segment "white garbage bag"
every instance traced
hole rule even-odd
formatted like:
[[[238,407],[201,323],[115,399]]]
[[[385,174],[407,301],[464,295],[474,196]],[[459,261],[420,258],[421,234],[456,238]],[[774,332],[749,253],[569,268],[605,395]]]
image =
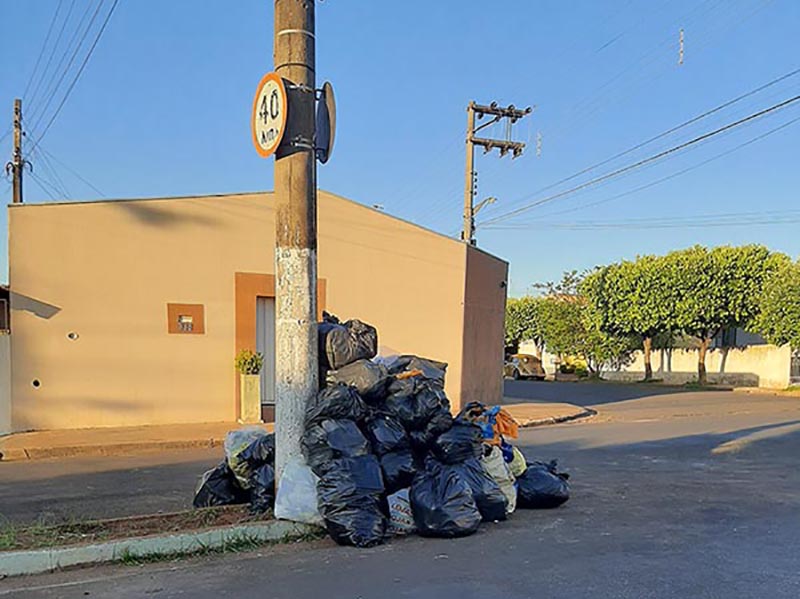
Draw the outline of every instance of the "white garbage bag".
[[[506,513],[510,514],[514,512],[516,508],[517,498],[517,490],[515,484],[515,479],[503,457],[501,448],[497,446],[493,446],[490,452],[482,458],[481,462],[484,469],[497,483],[505,496],[508,502]]]
[[[279,481],[274,510],[275,518],[291,521],[322,526],[323,520],[319,512],[317,504],[317,486],[318,478],[302,458],[294,457],[286,465]]]

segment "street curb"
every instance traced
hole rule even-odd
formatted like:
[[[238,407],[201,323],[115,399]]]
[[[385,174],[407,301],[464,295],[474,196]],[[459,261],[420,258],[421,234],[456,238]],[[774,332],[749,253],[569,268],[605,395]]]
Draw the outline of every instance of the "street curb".
[[[222,548],[229,543],[245,539],[267,542],[274,541],[291,541],[319,530],[318,527],[286,521],[277,520],[264,523],[227,526],[204,531],[130,538],[88,545],[24,551],[0,552],[0,577],[42,573],[70,567],[116,561],[123,558],[149,556],[155,554],[173,555],[188,554],[199,551]]]
[[[530,428],[534,427],[564,423],[595,416],[598,412],[590,408],[585,408],[582,412],[565,416],[558,416],[535,420],[530,420],[518,424],[522,428]]]
[[[123,443],[104,445],[77,446],[24,448],[4,449],[0,448],[0,461],[4,462],[61,458],[68,458],[82,456],[121,456],[172,450],[204,448],[213,448],[222,446],[224,439],[208,438],[189,440],[148,442],[144,443]]]

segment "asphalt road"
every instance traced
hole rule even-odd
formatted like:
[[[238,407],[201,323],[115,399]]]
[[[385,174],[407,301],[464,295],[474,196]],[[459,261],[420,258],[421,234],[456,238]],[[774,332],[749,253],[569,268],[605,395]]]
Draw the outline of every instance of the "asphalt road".
[[[139,566],[109,566],[0,582],[0,597],[44,598],[107,597],[187,597],[206,599],[222,597],[337,598],[561,598],[797,598],[800,594],[800,399],[713,393],[677,393],[606,401],[594,419],[563,425],[524,430],[518,443],[529,458],[559,458],[560,464],[572,473],[572,500],[555,511],[518,511],[508,522],[486,525],[474,536],[457,540],[410,538],[367,550],[338,547],[329,541],[278,547],[251,553]],[[581,385],[568,385],[561,400],[575,401],[566,395]],[[606,389],[596,389],[595,396],[604,396]]]
[[[587,407],[647,397],[685,393],[680,387],[668,387],[652,384],[641,384],[593,383],[585,382],[577,383],[553,382],[545,381],[505,380],[504,385],[504,394],[508,403],[529,402],[565,402]],[[710,393],[721,396],[729,396],[731,392],[723,391],[705,391],[701,393]]]

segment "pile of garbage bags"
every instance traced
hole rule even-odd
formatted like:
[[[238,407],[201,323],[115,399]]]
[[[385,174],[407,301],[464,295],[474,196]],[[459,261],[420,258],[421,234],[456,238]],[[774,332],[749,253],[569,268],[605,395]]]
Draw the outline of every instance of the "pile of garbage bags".
[[[258,427],[249,427],[227,433],[224,443],[225,461],[202,475],[195,490],[193,504],[195,508],[248,503],[253,513],[262,513],[273,507],[275,490],[275,473],[274,469],[275,451],[274,435]]]
[[[274,436],[254,427],[231,432],[225,440],[226,461],[202,476],[193,501],[196,507],[249,502],[254,513],[274,507],[275,517],[323,525],[336,543],[364,547],[380,544],[392,536],[416,533],[424,536],[453,538],[473,534],[483,522],[502,522],[518,508],[537,509],[557,507],[569,499],[568,473],[559,472],[556,463],[527,462],[522,452],[507,441],[518,437],[518,423],[501,407],[469,402],[454,419],[444,387],[447,364],[413,355],[378,357],[376,328],[355,319],[342,323],[327,313],[319,328],[321,390],[307,408],[304,433],[301,442],[304,461],[296,458],[285,466],[276,499],[274,493]]]

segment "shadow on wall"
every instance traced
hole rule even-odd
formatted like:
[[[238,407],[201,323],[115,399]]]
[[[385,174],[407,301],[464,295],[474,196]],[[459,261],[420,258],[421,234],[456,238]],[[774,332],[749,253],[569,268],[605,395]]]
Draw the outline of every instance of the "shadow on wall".
[[[149,226],[164,227],[170,227],[182,224],[194,224],[208,226],[212,226],[219,223],[210,216],[203,216],[196,214],[189,213],[184,210],[179,211],[167,209],[147,202],[130,202],[122,201],[110,203],[111,205],[119,209],[128,213],[141,223]]]
[[[61,311],[61,308],[22,294],[10,291],[11,306],[12,310],[18,310],[30,312],[40,318],[49,319]]]

